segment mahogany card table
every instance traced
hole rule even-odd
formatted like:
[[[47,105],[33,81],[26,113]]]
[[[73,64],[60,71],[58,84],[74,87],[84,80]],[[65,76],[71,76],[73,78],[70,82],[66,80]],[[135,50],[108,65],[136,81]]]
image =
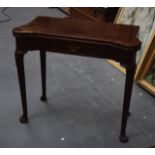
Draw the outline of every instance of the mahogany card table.
[[[23,113],[20,119],[21,123],[27,123],[28,121],[27,105],[26,90],[25,75],[24,66],[24,56],[28,51],[32,51],[36,50],[40,51],[41,68],[42,86],[42,92],[41,101],[47,101],[46,92],[46,52],[52,52],[75,55],[98,58],[101,59],[111,59],[121,63],[125,66],[126,70],[126,76],[123,105],[121,129],[119,139],[123,142],[127,142],[128,138],[126,134],[126,129],[128,116],[133,84],[134,80],[134,76],[136,68],[136,52],[141,48],[141,43],[137,37],[139,27],[137,26],[108,23],[86,20],[66,18],[58,18],[43,16],[39,16],[30,22],[24,25],[17,27],[13,29],[13,34],[16,40],[16,44],[15,57],[19,82],[21,97]]]

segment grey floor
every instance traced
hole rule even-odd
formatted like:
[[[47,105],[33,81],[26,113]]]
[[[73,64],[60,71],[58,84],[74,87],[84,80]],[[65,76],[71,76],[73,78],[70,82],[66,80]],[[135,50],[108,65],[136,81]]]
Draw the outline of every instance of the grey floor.
[[[12,17],[12,21],[5,23],[0,23],[0,147],[77,147],[103,147],[148,147],[155,144],[155,101],[153,97],[135,84],[132,97],[131,106],[131,116],[128,122],[127,133],[130,139],[128,143],[124,144],[120,143],[118,139],[120,130],[122,103],[124,87],[125,76],[110,65],[104,60],[65,55],[55,54],[48,54],[47,59],[47,67],[48,103],[42,103],[39,99],[41,92],[40,67],[39,56],[39,52],[28,53],[25,57],[26,72],[27,92],[29,115],[30,122],[27,124],[20,124],[18,120],[22,111],[15,63],[14,59],[15,41],[12,35],[12,31],[13,27],[26,23],[38,15],[43,15],[63,17],[66,16],[63,13],[56,9],[42,8],[9,8],[6,12]],[[5,18],[0,14],[0,20]]]

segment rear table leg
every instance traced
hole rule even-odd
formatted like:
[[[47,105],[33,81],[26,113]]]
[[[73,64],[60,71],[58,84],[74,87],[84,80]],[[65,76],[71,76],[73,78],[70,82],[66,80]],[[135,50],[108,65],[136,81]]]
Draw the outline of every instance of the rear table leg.
[[[41,73],[42,87],[42,96],[40,97],[41,101],[46,101],[47,100],[46,93],[46,51],[40,51],[40,55],[41,69]]]

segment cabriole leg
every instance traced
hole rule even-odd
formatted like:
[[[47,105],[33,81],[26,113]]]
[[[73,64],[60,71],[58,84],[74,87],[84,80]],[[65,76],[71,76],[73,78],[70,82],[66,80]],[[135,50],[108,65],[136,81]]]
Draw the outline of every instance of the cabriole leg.
[[[27,106],[26,91],[25,81],[25,77],[24,62],[24,54],[27,52],[23,51],[16,50],[15,55],[16,64],[17,68],[17,71],[19,83],[20,91],[22,104],[23,114],[20,118],[20,122],[23,123],[27,123],[28,121]]]
[[[123,107],[122,118],[121,131],[120,136],[119,138],[121,142],[126,142],[128,141],[128,137],[126,135],[126,129],[127,121],[129,114],[129,110],[131,97],[133,85],[134,80],[134,76],[136,67],[135,63],[134,65],[128,66],[126,68],[126,80],[125,87],[124,100]]]

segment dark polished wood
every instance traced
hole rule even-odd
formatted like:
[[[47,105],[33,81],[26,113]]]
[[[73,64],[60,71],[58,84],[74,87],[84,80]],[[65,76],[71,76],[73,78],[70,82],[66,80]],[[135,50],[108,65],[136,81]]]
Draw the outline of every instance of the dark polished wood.
[[[19,82],[22,101],[23,113],[22,117],[21,122],[24,123],[28,121],[27,110],[26,91],[25,84],[25,79],[24,66],[23,59],[26,51],[40,50],[41,67],[42,83],[42,95],[41,100],[45,102],[46,98],[46,51],[50,52],[54,52],[66,54],[77,55],[90,57],[101,58],[101,59],[106,58],[115,60],[125,65],[127,71],[125,88],[123,108],[122,117],[122,121],[120,137],[119,139],[123,142],[127,142],[128,140],[126,133],[126,128],[129,109],[132,90],[134,75],[136,67],[135,58],[136,60],[136,52],[140,49],[141,43],[137,38],[137,35],[139,28],[138,26],[133,26],[99,22],[86,20],[80,20],[68,18],[58,18],[46,17],[40,16],[35,19],[29,23],[25,25],[18,27],[13,30],[13,33],[16,39],[16,54],[15,52],[16,59]]]
[[[22,106],[23,110],[23,114],[20,118],[20,121],[23,123],[27,123],[28,121],[27,106],[26,90],[25,80],[25,76],[24,61],[24,55],[26,52],[24,51],[16,50],[15,55],[15,57],[17,69],[18,76],[20,89],[21,94]]]
[[[41,101],[46,101],[47,100],[46,93],[46,51],[40,51],[40,55],[41,67],[41,73],[42,87],[42,96],[40,97]]]
[[[134,64],[131,66],[127,65],[129,66],[126,66],[126,79],[125,86],[124,101],[123,108],[122,117],[121,132],[119,139],[123,142],[127,142],[128,140],[128,139],[126,135],[126,131],[127,119],[130,114],[129,109],[131,97],[132,89],[134,80],[134,76],[136,68],[136,64],[132,63]]]

